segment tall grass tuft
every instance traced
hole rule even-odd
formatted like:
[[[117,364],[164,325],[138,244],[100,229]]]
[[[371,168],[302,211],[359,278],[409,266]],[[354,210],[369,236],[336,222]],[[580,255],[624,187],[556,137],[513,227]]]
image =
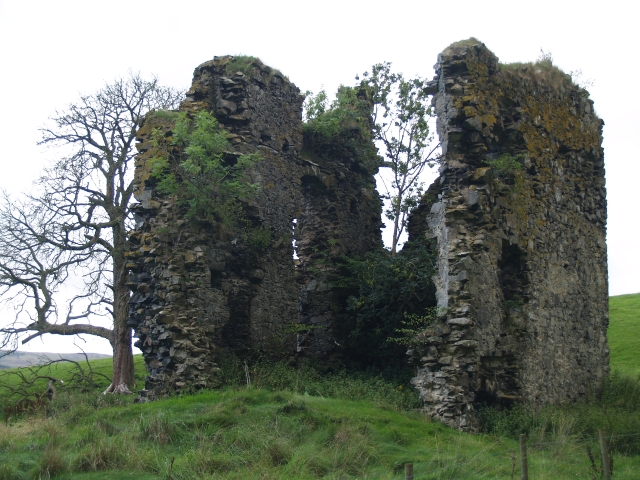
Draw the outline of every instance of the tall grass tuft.
[[[29,477],[27,473],[20,471],[16,463],[14,462],[5,462],[0,464],[0,480],[27,480]]]
[[[499,410],[489,407],[480,409],[479,415],[483,432],[505,437],[516,438],[521,434],[525,434],[534,441],[563,443],[571,436],[584,439],[597,437],[599,428],[614,434],[610,440],[611,448],[618,453],[627,454],[640,454],[640,443],[637,434],[640,430],[640,380],[614,372],[603,384],[599,392],[594,398],[558,407],[545,407],[537,411],[527,406],[516,406],[507,410]]]
[[[63,473],[65,473],[70,470],[70,465],[69,461],[66,457],[64,451],[58,446],[50,444],[45,449],[38,465],[38,473],[40,478],[52,478]]]
[[[306,363],[293,367],[283,361],[268,361],[262,360],[249,365],[248,371],[253,388],[274,391],[285,391],[323,397],[370,401],[381,407],[402,410],[409,410],[418,408],[422,405],[418,395],[410,383],[413,372],[410,368],[384,371],[375,370],[365,371],[352,371],[342,370],[331,373],[323,373],[312,364]],[[241,361],[234,357],[228,357],[220,363],[223,385],[234,387],[246,387],[246,377]]]
[[[141,415],[137,423],[138,431],[137,438],[142,441],[154,442],[164,447],[173,440],[177,435],[177,429],[174,424],[171,423],[164,412],[159,412],[153,415]]]

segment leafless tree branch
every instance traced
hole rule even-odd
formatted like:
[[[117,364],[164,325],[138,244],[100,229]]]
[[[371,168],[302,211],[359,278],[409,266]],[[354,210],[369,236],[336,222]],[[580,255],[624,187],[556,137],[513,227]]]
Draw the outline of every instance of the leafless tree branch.
[[[48,333],[63,335],[89,334],[109,339],[114,349],[114,382],[133,384],[133,368],[130,329],[127,325],[128,301],[127,272],[124,254],[127,248],[127,233],[131,228],[130,206],[133,193],[133,164],[135,141],[140,121],[151,109],[175,109],[184,95],[180,91],[160,86],[155,77],[149,80],[133,73],[127,78],[115,80],[92,95],[84,95],[51,118],[50,124],[41,129],[41,144],[55,147],[59,160],[46,169],[36,185],[36,190],[20,202],[3,195],[0,217],[0,301],[14,306],[15,316],[12,322],[0,329],[0,346],[16,349],[19,337],[23,343]],[[90,321],[100,316],[110,316],[114,329],[92,325]],[[63,294],[76,288],[65,308],[58,304]],[[122,362],[115,359],[129,357]]]

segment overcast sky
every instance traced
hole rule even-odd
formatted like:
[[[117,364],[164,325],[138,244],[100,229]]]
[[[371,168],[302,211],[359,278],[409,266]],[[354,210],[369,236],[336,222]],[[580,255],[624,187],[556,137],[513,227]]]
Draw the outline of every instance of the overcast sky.
[[[37,148],[38,130],[52,113],[79,97],[79,93],[93,93],[105,83],[133,71],[157,75],[163,84],[187,89],[195,67],[216,55],[243,54],[256,56],[285,74],[302,90],[334,92],[340,83],[352,84],[355,76],[375,63],[388,61],[407,76],[418,75],[431,78],[438,53],[452,42],[473,36],[484,42],[503,62],[534,61],[542,50],[553,53],[554,63],[566,72],[581,69],[584,79],[594,79],[595,85],[589,88],[598,115],[605,120],[604,139],[609,218],[607,235],[611,295],[640,292],[639,223],[636,216],[640,167],[637,151],[637,97],[632,93],[640,72],[635,55],[629,49],[636,44],[637,15],[631,11],[632,2],[548,1],[385,1],[215,1],[64,1],[0,0],[0,90],[2,110],[0,117],[0,154],[2,161],[0,187],[13,192],[27,191],[43,165],[52,158],[52,152]],[[72,342],[44,336],[44,340],[30,343],[30,351],[72,351]],[[107,342],[92,342],[85,347],[90,351],[111,353]]]

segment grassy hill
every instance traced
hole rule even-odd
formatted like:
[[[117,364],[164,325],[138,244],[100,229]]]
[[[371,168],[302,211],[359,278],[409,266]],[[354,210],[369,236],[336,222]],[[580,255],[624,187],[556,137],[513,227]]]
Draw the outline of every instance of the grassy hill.
[[[612,370],[636,377],[640,376],[640,293],[610,297],[610,324],[608,332],[608,340],[611,352],[610,365]]]
[[[518,450],[518,442],[509,436],[464,434],[427,420],[421,414],[399,411],[388,404],[247,388],[229,388],[143,404],[133,404],[131,398],[91,395],[60,398],[52,404],[48,415],[0,426],[0,478],[147,478],[200,479],[205,478],[264,479],[351,478],[389,479],[402,477],[403,463],[412,461],[418,478],[445,479],[509,479]],[[572,437],[563,431],[551,436],[538,429],[530,432],[529,458],[531,478],[590,478],[592,468],[584,446],[589,445],[597,455],[597,444],[594,436]],[[615,478],[637,478],[640,455],[615,453]]]
[[[528,434],[530,479],[600,478],[597,429],[604,428],[612,447],[615,479],[637,479],[640,463],[640,382],[626,375],[637,373],[640,355],[632,340],[639,337],[638,307],[640,295],[612,296],[610,336],[612,367],[617,373],[605,384],[599,397],[586,402],[532,412],[520,407],[509,412],[487,409],[479,412],[485,434],[464,434],[430,421],[412,409],[418,404],[406,377],[385,372],[320,374],[309,366],[295,370],[282,363],[257,363],[250,368],[251,387],[239,362],[226,364],[223,388],[166,399],[147,404],[134,404],[132,397],[100,395],[102,384],[87,392],[62,391],[46,411],[0,425],[0,480],[30,478],[114,479],[119,478],[156,479],[253,478],[275,479],[342,478],[402,479],[404,462],[413,462],[417,479],[519,479],[518,434]],[[72,381],[73,371],[68,364],[57,364],[54,375]],[[94,371],[109,374],[110,359],[91,361]],[[142,373],[141,357],[137,356],[136,369]]]

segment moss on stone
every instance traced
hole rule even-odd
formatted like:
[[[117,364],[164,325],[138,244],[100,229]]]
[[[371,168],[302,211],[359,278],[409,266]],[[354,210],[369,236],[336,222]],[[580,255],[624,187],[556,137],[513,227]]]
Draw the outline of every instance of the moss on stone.
[[[471,37],[467,39],[454,42],[447,47],[447,49],[452,48],[470,47],[478,44],[482,44],[484,43],[474,37]]]

